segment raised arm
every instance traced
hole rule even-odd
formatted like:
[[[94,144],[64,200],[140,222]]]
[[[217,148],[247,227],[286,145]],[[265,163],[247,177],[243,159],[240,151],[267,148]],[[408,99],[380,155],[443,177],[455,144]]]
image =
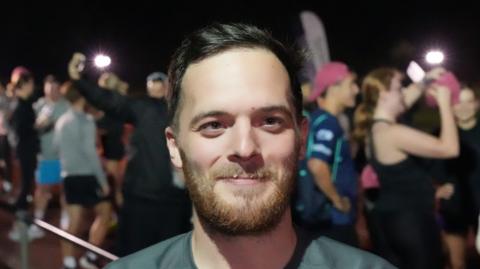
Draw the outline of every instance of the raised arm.
[[[403,89],[402,94],[403,94],[404,102],[407,108],[409,108],[413,106],[420,98],[424,94],[426,86],[428,86],[423,83],[413,83]],[[442,74],[446,72],[446,70],[442,68],[438,67],[440,68],[435,68],[428,72],[425,76],[425,81],[432,81],[438,79]]]
[[[403,125],[396,125],[392,127],[391,134],[394,136],[392,140],[394,141],[397,148],[408,153],[422,157],[437,158],[451,158],[459,155],[459,143],[458,132],[455,123],[450,101],[450,92],[447,87],[437,86],[429,92],[431,93],[438,102],[441,122],[441,130],[439,138]]]
[[[85,61],[85,56],[79,53],[75,53],[69,63],[68,68],[69,77],[74,81],[74,85],[87,100],[90,104],[115,118],[117,118],[123,121],[131,122],[135,122],[135,115],[132,101],[127,97],[116,92],[103,89],[92,83],[82,78],[82,67]]]

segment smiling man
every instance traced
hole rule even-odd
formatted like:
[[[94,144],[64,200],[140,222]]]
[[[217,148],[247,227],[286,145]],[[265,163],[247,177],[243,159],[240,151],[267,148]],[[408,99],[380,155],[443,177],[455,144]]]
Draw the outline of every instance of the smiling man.
[[[297,160],[302,153],[307,131],[307,124],[301,113],[302,98],[300,88],[295,76],[298,69],[298,55],[284,46],[267,33],[255,27],[241,24],[214,24],[188,36],[174,55],[169,72],[169,98],[170,126],[165,130],[172,163],[184,171],[186,184],[195,208],[194,228],[192,232],[168,240],[112,263],[109,268],[393,268],[383,260],[365,252],[351,248],[326,238],[311,239],[295,229],[291,221],[290,198],[295,180]]]

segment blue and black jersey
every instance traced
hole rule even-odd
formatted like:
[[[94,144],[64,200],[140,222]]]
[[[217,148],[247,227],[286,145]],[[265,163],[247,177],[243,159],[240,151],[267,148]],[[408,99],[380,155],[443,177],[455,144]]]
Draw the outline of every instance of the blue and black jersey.
[[[349,144],[344,132],[337,118],[331,114],[321,109],[320,108],[308,115],[309,121],[309,132],[307,145],[306,158],[300,162],[300,174],[299,178],[296,208],[301,217],[303,214],[308,222],[311,218],[310,222],[326,220],[330,220],[335,224],[349,224],[353,223],[355,215],[354,211],[356,202],[357,192],[357,176],[352,158]],[[344,214],[335,209],[327,198],[316,185],[312,173],[308,170],[307,161],[313,158],[318,159],[328,164],[331,172],[331,177],[340,195],[349,197],[352,205],[352,211],[348,214]]]

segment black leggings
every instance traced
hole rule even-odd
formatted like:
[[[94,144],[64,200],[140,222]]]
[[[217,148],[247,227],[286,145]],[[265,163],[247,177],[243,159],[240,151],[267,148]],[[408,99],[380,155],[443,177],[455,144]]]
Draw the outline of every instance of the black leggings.
[[[380,251],[380,255],[401,269],[443,269],[443,263],[442,246],[441,244],[440,231],[435,219],[433,211],[423,210],[411,210],[409,211],[379,212],[374,213],[378,222],[379,233],[382,237],[382,240],[376,241],[381,245],[377,247]]]
[[[11,148],[6,135],[0,135],[0,160],[3,160],[5,163],[5,167],[0,167],[0,175],[2,179],[8,181],[8,182],[12,182],[12,165]]]
[[[17,157],[19,161],[21,172],[21,190],[15,205],[18,210],[24,210],[28,208],[27,195],[31,194],[33,185],[35,169],[36,169],[37,161],[36,152],[21,151],[23,152],[17,152]]]

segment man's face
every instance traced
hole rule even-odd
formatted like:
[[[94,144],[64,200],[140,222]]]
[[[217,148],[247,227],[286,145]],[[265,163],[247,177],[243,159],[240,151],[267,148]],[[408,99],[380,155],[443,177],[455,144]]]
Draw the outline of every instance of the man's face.
[[[459,99],[459,103],[455,105],[454,106],[453,108],[455,117],[460,121],[465,121],[470,119],[475,116],[476,113],[478,109],[478,103],[472,90],[468,88],[464,88],[460,93]]]
[[[119,78],[114,74],[109,72],[105,72],[99,77],[98,84],[100,87],[105,88],[111,90],[113,90],[117,89],[119,82]]]
[[[34,80],[32,79],[28,81],[22,86],[22,89],[26,94],[27,97],[31,96],[33,94],[34,90]]]
[[[262,49],[233,49],[208,58],[188,67],[182,82],[183,93],[178,122],[177,133],[167,128],[167,134],[170,153],[175,166],[183,169],[187,186],[200,219],[212,229],[225,234],[236,235],[256,234],[268,231],[278,224],[289,205],[289,199],[296,172],[296,165],[300,145],[306,134],[306,123],[302,122],[301,135],[296,121],[294,108],[289,100],[290,84],[288,75],[283,65],[272,53]]]
[[[46,97],[51,99],[54,100],[58,99],[60,96],[60,89],[59,91],[60,86],[58,82],[49,80],[44,83],[44,93]]]
[[[165,94],[165,86],[163,82],[159,80],[155,80],[157,81],[148,81],[147,84],[147,91],[149,96],[154,97],[163,97]]]
[[[337,85],[338,89],[333,89],[338,93],[340,101],[345,107],[351,108],[355,106],[356,100],[356,96],[359,92],[359,88],[357,84],[356,83],[356,76],[352,74],[348,76]]]

